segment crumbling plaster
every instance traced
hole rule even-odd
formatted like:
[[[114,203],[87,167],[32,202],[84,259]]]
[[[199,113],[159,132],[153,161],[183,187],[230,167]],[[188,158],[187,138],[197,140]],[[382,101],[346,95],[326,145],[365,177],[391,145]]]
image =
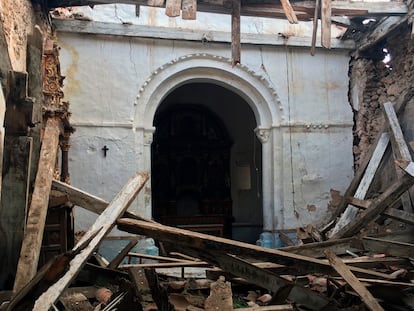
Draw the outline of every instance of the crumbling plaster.
[[[326,214],[330,188],[344,190],[352,176],[352,113],[347,99],[348,81],[347,76],[349,59],[345,50],[319,51],[315,57],[310,56],[308,49],[281,47],[269,45],[242,45],[242,65],[234,68],[230,64],[230,45],[217,42],[190,42],[183,40],[164,40],[152,38],[83,35],[75,32],[60,32],[58,36],[61,49],[62,72],[66,75],[65,96],[71,103],[72,121],[77,130],[73,136],[70,154],[70,167],[72,184],[109,200],[134,170],[149,169],[149,146],[152,140],[152,117],[156,108],[167,94],[183,83],[193,82],[197,80],[219,84],[241,95],[255,112],[257,125],[264,129],[270,143],[263,142],[263,155],[271,169],[264,171],[263,189],[272,208],[270,217],[264,216],[264,230],[289,229],[308,224],[321,222]],[[141,197],[141,201],[133,208],[145,217],[151,216],[150,200]],[[105,159],[100,149],[115,142],[116,150]],[[163,77],[162,82],[153,84],[156,77]],[[151,191],[147,184],[147,198]],[[175,68],[168,74],[171,65]]]

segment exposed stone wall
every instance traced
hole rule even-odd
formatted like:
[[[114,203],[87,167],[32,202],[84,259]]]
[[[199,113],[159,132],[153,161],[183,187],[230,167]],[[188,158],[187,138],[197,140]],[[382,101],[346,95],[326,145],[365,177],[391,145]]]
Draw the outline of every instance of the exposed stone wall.
[[[352,59],[350,63],[350,102],[354,110],[355,127],[354,128],[354,147],[355,167],[359,166],[370,146],[374,141],[383,124],[383,117],[381,105],[387,101],[396,102],[400,101],[406,92],[413,88],[414,66],[414,42],[410,40],[411,30],[411,26],[404,25],[388,37],[387,40],[380,45],[374,47],[365,55],[373,55],[371,57]],[[410,141],[414,134],[414,128],[411,124],[410,120],[414,118],[414,102],[410,99],[404,113],[400,120],[406,140]],[[384,48],[388,51],[390,57],[390,61],[386,63],[377,57],[381,54]]]
[[[33,33],[34,27],[37,24],[44,33],[49,27],[44,12],[42,12],[38,6],[33,5],[31,1],[27,0],[0,0],[0,21],[3,26],[4,35],[8,46],[9,55],[13,70],[18,71],[26,71],[27,41],[27,37]]]

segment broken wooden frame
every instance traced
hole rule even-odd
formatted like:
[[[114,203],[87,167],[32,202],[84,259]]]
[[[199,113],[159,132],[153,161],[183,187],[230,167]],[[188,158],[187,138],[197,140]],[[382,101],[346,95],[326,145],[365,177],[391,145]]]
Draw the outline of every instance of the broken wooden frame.
[[[133,201],[148,179],[148,174],[140,173],[131,178],[121,191],[117,195],[108,206],[108,207],[96,220],[91,228],[81,239],[77,245],[80,245],[92,237],[92,239],[82,252],[74,257],[70,262],[70,266],[67,272],[57,281],[44,292],[35,303],[33,310],[49,310],[65,289],[69,286],[70,282],[74,279],[88,259],[107,233],[112,229],[115,224],[115,220],[123,214]]]

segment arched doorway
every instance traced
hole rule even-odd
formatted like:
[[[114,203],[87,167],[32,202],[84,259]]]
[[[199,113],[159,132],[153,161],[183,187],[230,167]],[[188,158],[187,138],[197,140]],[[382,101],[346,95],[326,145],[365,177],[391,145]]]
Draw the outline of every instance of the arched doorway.
[[[253,131],[257,127],[254,115],[250,107],[241,97],[225,88],[211,83],[188,83],[172,91],[159,106],[154,117],[155,130],[151,149],[152,195],[152,216],[159,222],[193,230],[250,242],[255,242],[262,229],[261,166],[261,145]]]
[[[283,157],[284,150],[283,137],[283,126],[287,125],[283,113],[284,109],[273,85],[262,73],[240,64],[233,66],[230,59],[220,56],[202,53],[198,54],[183,55],[164,64],[154,70],[142,84],[138,91],[135,103],[135,112],[133,124],[137,149],[137,169],[151,172],[151,147],[155,130],[153,123],[155,115],[168,96],[185,85],[203,83],[213,84],[224,88],[233,94],[237,94],[252,111],[257,127],[249,133],[256,136],[249,140],[256,142],[256,137],[261,145],[261,154],[260,159],[262,167],[261,174],[261,202],[263,218],[261,232],[271,233],[284,227],[284,218]],[[144,194],[137,198],[136,212],[143,216],[148,218],[152,217],[152,188],[147,184]],[[236,107],[229,116],[229,120],[238,115],[239,107]],[[259,236],[252,233],[249,238],[254,242]],[[208,98],[213,94],[207,94],[198,98]],[[241,241],[246,239],[235,237],[233,230],[233,238]],[[234,196],[232,196],[233,205],[236,205]],[[240,171],[244,171],[243,164]],[[224,122],[228,125],[233,122]],[[233,216],[236,212],[233,207]],[[243,197],[239,199],[244,203]],[[233,169],[232,174],[237,170]]]

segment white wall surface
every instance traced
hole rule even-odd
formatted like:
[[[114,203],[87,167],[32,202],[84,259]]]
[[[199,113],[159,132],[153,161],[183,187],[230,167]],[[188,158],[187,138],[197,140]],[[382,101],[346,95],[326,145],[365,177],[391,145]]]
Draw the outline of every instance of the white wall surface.
[[[274,88],[280,101],[281,138],[273,147],[281,151],[282,159],[275,164],[282,173],[283,178],[274,181],[282,187],[281,197],[282,205],[276,213],[278,220],[273,229],[291,229],[311,223],[318,223],[325,217],[330,188],[344,191],[352,176],[352,112],[348,100],[348,57],[346,51],[332,50],[319,50],[315,57],[310,56],[309,48],[295,48],[283,46],[259,45],[242,45],[242,64],[256,75],[263,76]],[[58,37],[61,48],[60,56],[62,72],[66,77],[64,91],[72,112],[71,120],[77,130],[72,137],[72,147],[70,151],[70,163],[71,181],[73,185],[105,199],[110,200],[134,172],[142,166],[143,156],[142,140],[133,128],[136,108],[136,95],[154,70],[182,56],[197,53],[205,53],[231,58],[230,44],[211,42],[206,43],[148,38],[136,38],[59,32]],[[142,201],[131,208],[148,217],[151,213]],[[105,144],[110,150],[105,158],[101,149]],[[86,226],[90,218],[77,215],[82,218],[82,226]],[[146,191],[150,191],[148,183]]]

